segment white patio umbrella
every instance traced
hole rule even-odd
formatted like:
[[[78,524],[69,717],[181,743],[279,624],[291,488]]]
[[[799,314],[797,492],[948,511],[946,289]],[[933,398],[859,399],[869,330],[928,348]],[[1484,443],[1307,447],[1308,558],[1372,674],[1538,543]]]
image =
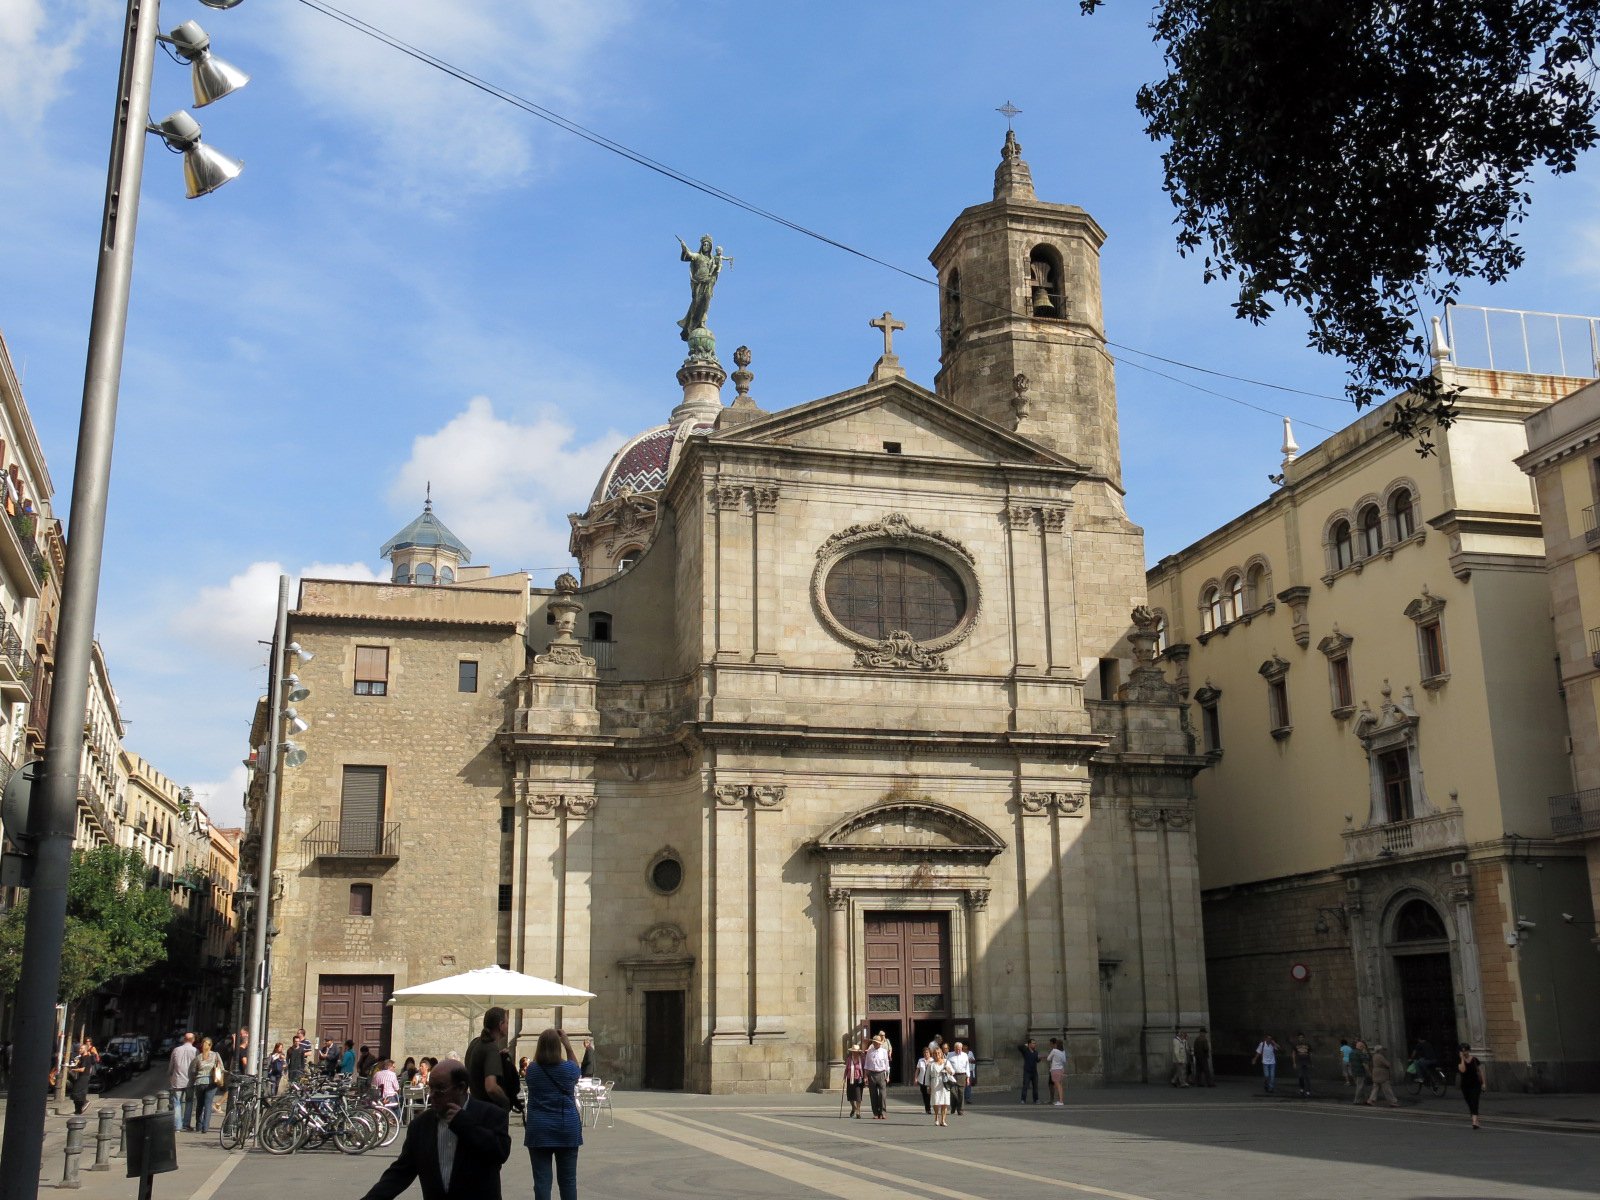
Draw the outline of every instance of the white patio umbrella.
[[[486,1008],[498,1006],[510,1009],[581,1005],[596,997],[592,993],[494,965],[472,970],[449,977],[423,983],[396,991],[387,1002],[392,1006],[448,1008],[463,1015],[470,1022],[480,1021]]]

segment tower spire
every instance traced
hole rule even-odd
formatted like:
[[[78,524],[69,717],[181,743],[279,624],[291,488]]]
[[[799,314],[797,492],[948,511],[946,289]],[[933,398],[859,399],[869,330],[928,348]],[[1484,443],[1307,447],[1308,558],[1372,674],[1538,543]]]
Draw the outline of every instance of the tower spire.
[[[1001,161],[995,172],[994,193],[995,200],[1037,201],[1029,164],[1022,157],[1022,150],[1013,130],[1008,127],[1002,150]]]

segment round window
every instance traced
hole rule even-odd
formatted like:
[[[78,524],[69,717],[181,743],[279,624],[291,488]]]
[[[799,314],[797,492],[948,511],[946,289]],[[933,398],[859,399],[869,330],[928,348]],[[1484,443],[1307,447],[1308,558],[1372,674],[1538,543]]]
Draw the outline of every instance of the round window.
[[[839,560],[828,573],[824,591],[827,606],[834,618],[849,631],[874,641],[882,641],[898,630],[906,632],[918,642],[932,641],[953,632],[966,614],[967,591],[958,572],[935,557],[909,550],[887,547],[860,550]]]
[[[650,878],[653,887],[658,891],[664,893],[671,893],[676,891],[682,883],[683,871],[682,865],[677,859],[669,857],[658,860],[651,869]]]

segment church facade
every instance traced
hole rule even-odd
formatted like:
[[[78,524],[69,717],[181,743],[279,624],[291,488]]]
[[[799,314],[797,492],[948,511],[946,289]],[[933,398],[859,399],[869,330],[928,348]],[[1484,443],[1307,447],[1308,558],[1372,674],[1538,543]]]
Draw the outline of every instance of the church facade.
[[[455,1016],[384,1012],[384,991],[494,962],[595,992],[587,1007],[519,1015],[525,1033],[551,1021],[595,1038],[601,1074],[625,1085],[736,1093],[838,1086],[845,1036],[862,1023],[889,1036],[902,1080],[917,1046],[939,1032],[1011,1072],[1018,1041],[1062,1037],[1080,1083],[1161,1077],[1173,1028],[1208,1024],[1191,781],[1200,767],[1182,696],[1156,666],[1157,616],[1145,607],[1143,536],[1123,507],[1113,374],[1100,311],[1098,224],[1081,208],[1038,201],[1016,140],[1008,135],[991,200],[963,211],[937,245],[943,354],[933,391],[910,381],[892,350],[893,318],[881,317],[885,348],[867,384],[774,414],[752,399],[749,351],[736,351],[733,402],[710,334],[686,317],[682,397],[665,422],[621,447],[571,531],[578,571],[548,590],[464,564],[465,548],[428,512],[387,546],[397,570],[389,585],[304,581],[290,636],[318,656],[299,671],[324,717],[297,739],[309,761],[283,777],[279,826],[282,891],[269,1037],[305,1028],[379,1041],[399,1055],[455,1051],[466,1035]],[[431,585],[415,574],[420,544],[435,572]]]

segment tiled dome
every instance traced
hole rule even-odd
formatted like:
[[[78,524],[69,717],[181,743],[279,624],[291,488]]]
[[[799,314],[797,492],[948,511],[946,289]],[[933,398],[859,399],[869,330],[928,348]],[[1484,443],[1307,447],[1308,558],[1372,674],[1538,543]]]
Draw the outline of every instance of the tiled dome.
[[[709,422],[685,422],[676,426],[662,425],[643,432],[624,444],[604,470],[591,500],[591,506],[615,498],[625,487],[636,494],[658,492],[664,489],[678,448],[684,439],[693,434],[709,432],[715,427]]]

